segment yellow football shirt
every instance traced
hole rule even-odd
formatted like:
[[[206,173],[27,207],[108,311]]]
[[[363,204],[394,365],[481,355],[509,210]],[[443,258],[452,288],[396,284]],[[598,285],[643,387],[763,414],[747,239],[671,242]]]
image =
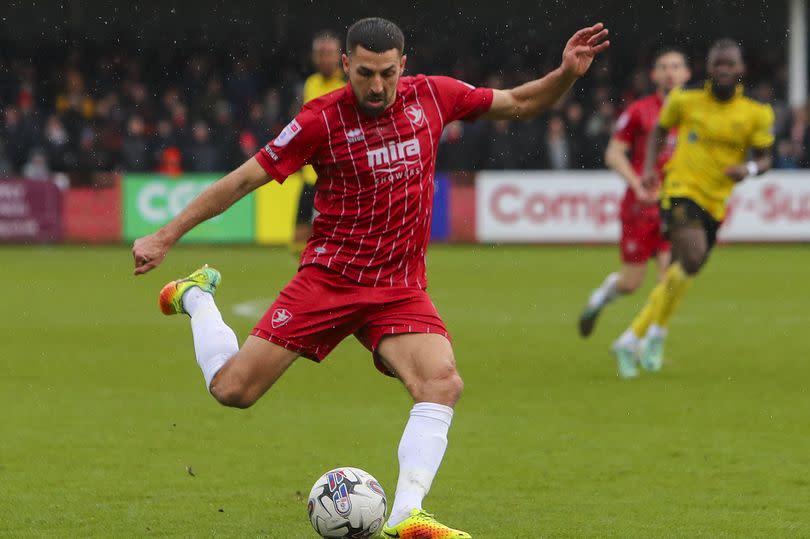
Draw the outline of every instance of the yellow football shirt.
[[[735,95],[730,101],[720,101],[712,93],[708,82],[703,89],[673,90],[669,95],[660,113],[659,125],[666,129],[678,126],[678,142],[673,156],[665,167],[665,179],[662,189],[662,207],[668,208],[670,199],[674,197],[689,198],[698,204],[720,222],[725,217],[726,202],[736,183],[724,173],[727,167],[743,163],[750,148],[764,149],[774,145],[773,129],[774,113],[770,105],[758,102],[743,95],[742,85],[738,87]]]
[[[304,103],[308,102],[340,88],[346,84],[341,71],[337,70],[333,76],[328,78],[319,73],[312,74],[306,80],[304,84],[303,97]]]
[[[346,84],[341,71],[337,70],[333,76],[328,78],[319,73],[315,73],[309,76],[304,83],[303,96],[304,103],[305,103],[341,88]],[[314,170],[310,165],[306,165],[300,171],[305,182],[311,185],[315,184],[317,180],[317,175]]]

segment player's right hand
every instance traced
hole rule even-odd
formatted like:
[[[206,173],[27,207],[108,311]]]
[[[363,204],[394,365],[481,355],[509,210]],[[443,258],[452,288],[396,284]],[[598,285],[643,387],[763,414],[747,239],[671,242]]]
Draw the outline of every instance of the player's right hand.
[[[643,173],[640,184],[634,184],[633,187],[634,193],[639,202],[651,205],[657,203],[657,190],[658,180],[657,173],[653,171]]]
[[[170,247],[170,243],[155,234],[152,234],[136,239],[133,245],[132,252],[135,266],[134,275],[140,275],[152,270],[162,262]]]
[[[648,189],[642,185],[639,185],[635,187],[634,186],[633,190],[637,200],[642,204],[647,205],[653,205],[657,203],[657,197],[656,193],[652,190]]]

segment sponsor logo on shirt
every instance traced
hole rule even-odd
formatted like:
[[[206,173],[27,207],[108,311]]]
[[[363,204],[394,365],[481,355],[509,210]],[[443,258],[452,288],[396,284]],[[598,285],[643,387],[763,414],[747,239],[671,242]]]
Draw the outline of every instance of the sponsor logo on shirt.
[[[302,129],[299,123],[294,119],[284,128],[272,143],[273,144],[278,147],[283,147],[287,145]]]
[[[276,152],[275,153],[271,147],[272,143],[268,143],[264,148],[268,155],[275,161],[279,161],[281,159],[280,158]]]
[[[418,105],[412,105],[405,108],[404,111],[411,123],[417,126],[421,126],[424,122],[424,114],[422,108]]]
[[[414,138],[403,142],[391,142],[386,146],[368,151],[368,165],[371,169],[377,181],[387,180],[391,181],[416,175],[421,171],[420,146],[418,139]]]
[[[288,310],[284,309],[277,309],[272,313],[271,323],[272,327],[276,329],[285,325],[291,320],[292,314]]]
[[[354,143],[366,140],[365,139],[365,136],[361,128],[355,128],[357,129],[352,129],[346,132],[346,136],[349,143]]]

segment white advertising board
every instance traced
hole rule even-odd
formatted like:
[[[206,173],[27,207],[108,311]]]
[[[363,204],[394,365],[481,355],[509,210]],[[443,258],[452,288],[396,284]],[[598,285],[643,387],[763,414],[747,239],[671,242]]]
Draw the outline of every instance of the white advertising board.
[[[620,232],[619,212],[625,184],[615,174],[606,171],[558,172],[536,171],[487,171],[478,174],[476,181],[476,229],[478,240],[484,242],[546,243],[617,243]],[[737,186],[730,200],[727,218],[720,232],[721,241],[810,241],[810,171],[775,171],[758,178],[747,180]]]

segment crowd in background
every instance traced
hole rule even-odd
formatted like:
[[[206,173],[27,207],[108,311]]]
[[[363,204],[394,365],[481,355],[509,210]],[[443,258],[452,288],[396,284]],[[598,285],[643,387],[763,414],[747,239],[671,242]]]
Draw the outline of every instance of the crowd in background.
[[[251,156],[298,111],[303,80],[309,73],[307,50],[291,56],[280,53],[263,57],[226,51],[172,54],[74,49],[65,53],[63,58],[0,57],[0,176],[19,176],[36,179],[57,176],[74,185],[91,184],[97,171],[158,172],[170,175],[192,172],[231,170]],[[440,170],[511,169],[603,169],[603,153],[616,119],[628,102],[651,91],[647,77],[649,55],[640,54],[633,67],[615,70],[610,55],[601,58],[570,95],[551,111],[529,122],[456,122],[446,127],[439,156]],[[772,103],[776,112],[775,165],[779,168],[810,167],[810,134],[805,109],[791,110],[784,101],[785,67],[781,59],[756,58],[756,51],[746,51],[755,55],[749,62],[749,90],[756,98]],[[522,59],[482,67],[480,52],[457,56],[452,65],[431,65],[429,54],[423,54],[417,71],[430,74],[447,73],[481,86],[508,87],[523,82],[552,67],[551,60],[530,70]],[[700,80],[702,58],[695,59],[695,79]]]

